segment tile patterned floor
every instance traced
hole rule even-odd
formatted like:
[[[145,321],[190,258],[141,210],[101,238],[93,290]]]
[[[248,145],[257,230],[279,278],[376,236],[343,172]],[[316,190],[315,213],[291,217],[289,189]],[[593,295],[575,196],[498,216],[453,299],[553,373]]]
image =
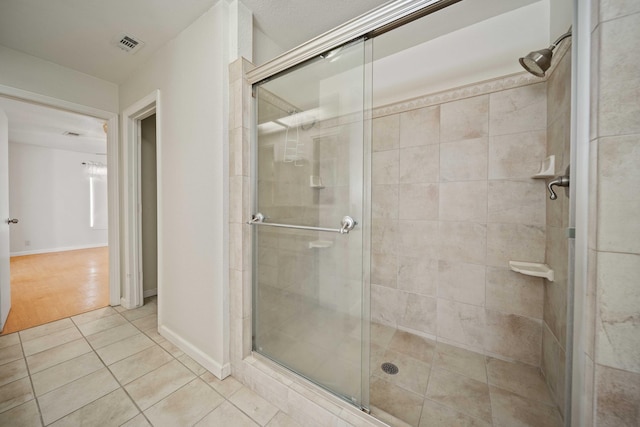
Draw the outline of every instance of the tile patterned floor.
[[[142,307],[132,310],[108,307],[0,337],[0,426],[79,426],[245,426],[294,427],[300,425],[232,377],[220,381],[189,357],[157,333],[156,303],[153,299]],[[526,365],[510,363],[432,341],[374,323],[372,327],[372,361],[371,394],[372,414],[394,426],[513,426],[556,427],[561,425],[560,416],[538,369]],[[377,368],[385,361],[394,362],[401,369],[397,375],[388,375]]]
[[[145,426],[279,426],[296,427],[298,423],[233,378],[219,380],[157,333],[156,303],[153,299],[140,308],[132,310],[108,307],[0,337],[0,426]]]
[[[552,402],[552,398],[539,369],[525,364],[511,363],[424,338],[378,324],[372,324],[371,379],[371,403],[373,415],[396,426],[501,426],[561,427],[562,423],[559,412]],[[387,374],[379,368],[384,361],[398,365],[399,371],[395,376]]]

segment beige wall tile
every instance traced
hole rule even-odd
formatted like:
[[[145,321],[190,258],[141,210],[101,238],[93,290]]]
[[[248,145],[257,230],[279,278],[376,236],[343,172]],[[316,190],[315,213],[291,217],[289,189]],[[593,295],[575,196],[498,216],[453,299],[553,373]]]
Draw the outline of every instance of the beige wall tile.
[[[373,151],[384,151],[399,148],[400,144],[400,115],[396,114],[378,118],[377,118],[372,121],[372,143]]]
[[[547,115],[549,124],[556,120],[561,119],[563,114],[570,111],[571,93],[571,85],[566,83],[571,81],[571,50],[567,50],[561,59],[554,56],[554,61],[560,61],[547,81]]]
[[[507,362],[497,359],[488,357],[486,366],[489,384],[493,385],[512,392],[522,397],[551,405],[555,404],[548,389],[544,378],[537,367],[520,363]]]
[[[547,134],[546,130],[538,130],[534,131],[500,136],[493,136],[489,138],[488,159],[488,175],[489,179],[528,179],[539,171],[541,162],[546,158],[547,154],[546,144]]]
[[[409,294],[398,290],[372,284],[371,287],[371,309],[372,321],[395,327],[404,313],[406,306],[406,299]]]
[[[489,128],[491,136],[518,133],[536,130],[546,129],[547,121],[546,85],[544,82],[502,91],[490,94],[490,107]]]
[[[436,260],[402,254],[398,256],[397,287],[402,290],[423,295],[435,296],[437,292],[438,280],[438,261]]]
[[[453,300],[459,302],[481,306],[485,305],[485,279],[486,267],[483,265],[453,262],[447,261],[440,261],[438,269],[438,297]]]
[[[599,135],[603,136],[640,133],[640,106],[637,100],[640,95],[640,59],[635,55],[629,55],[629,49],[637,46],[637,42],[640,38],[640,14],[635,13],[612,21],[601,23],[599,82],[599,116],[598,121]],[[605,13],[612,8],[603,6],[601,12]]]
[[[371,275],[370,279],[371,283],[392,288],[398,288],[398,273],[397,256],[394,254],[384,254],[372,252],[371,257]]]
[[[484,344],[484,348],[493,353],[503,355],[528,364],[539,365],[542,339],[542,326],[541,322],[528,318],[511,314],[506,314],[492,310],[486,310],[486,326]]]
[[[634,220],[640,210],[640,168],[640,134],[627,136],[599,139],[598,174],[598,250],[605,251],[640,253],[640,221]]]
[[[441,222],[439,224],[440,248],[439,256],[442,260],[480,264],[484,264],[486,258],[487,236],[487,226],[482,224],[463,222]]]
[[[489,181],[488,186],[488,210],[487,221],[489,222],[537,225],[544,226],[545,220],[546,200],[547,196],[544,182],[540,180],[518,181],[503,181]]]
[[[553,395],[556,395],[558,391],[557,388],[559,372],[560,347],[556,338],[547,326],[548,325],[543,325],[541,368],[544,375],[548,386]]]
[[[439,216],[441,221],[463,221],[484,223],[487,219],[487,181],[472,181],[470,182],[453,182],[440,184],[439,203]]]
[[[488,167],[488,138],[483,138],[473,139],[447,143],[440,146],[440,181],[467,181],[486,180]]]
[[[387,151],[374,152],[372,155],[372,185],[397,184],[399,181],[399,150],[391,150]]]
[[[421,183],[438,182],[439,174],[439,145],[428,145],[425,146],[401,148],[399,158],[399,183]],[[373,168],[375,172],[375,162]]]
[[[515,224],[493,224],[487,224],[487,264],[492,266],[503,267],[507,267],[509,260],[532,262],[544,262],[545,248],[545,235],[544,228],[540,226]]]
[[[412,257],[422,257],[426,259],[435,259],[438,255],[438,221],[401,221],[399,222],[398,241],[398,255],[408,255]]]
[[[431,144],[438,144],[440,135],[440,106],[433,106],[405,112],[400,114],[400,147],[407,147]]]
[[[595,358],[595,337],[596,333],[597,295],[597,252],[589,248],[588,253],[588,274],[587,279],[584,311],[585,333],[585,352],[590,358]]]
[[[398,219],[399,215],[398,209],[399,197],[399,192],[398,185],[394,184],[389,185],[376,185],[372,186],[372,193],[371,200],[372,198],[371,214],[373,219]]]
[[[437,302],[438,322],[438,336],[459,343],[463,344],[475,349],[481,350],[484,345],[486,330],[485,312],[484,308],[472,305],[459,303],[439,298]]]
[[[600,21],[605,21],[628,15],[633,13],[640,12],[640,6],[635,0],[599,0],[599,10],[600,14],[599,17]]]
[[[597,263],[599,312],[598,321],[599,326],[596,351],[597,363],[634,372],[640,374],[640,361],[638,350],[640,346],[640,335],[637,324],[634,320],[640,316],[640,289],[638,285],[640,281],[640,255],[609,253],[599,253]]]
[[[391,220],[378,220],[374,219],[372,222],[372,227],[371,246],[374,251],[378,253],[389,254],[396,254],[398,249],[399,231],[399,225],[397,221]]]
[[[508,313],[540,319],[543,317],[543,302],[544,290],[543,279],[524,275],[514,272],[505,268],[487,267],[486,278],[486,308]]]
[[[458,141],[464,139],[470,139],[483,137],[489,135],[489,95],[485,95],[447,103],[441,105],[440,130],[440,138],[441,142]]]
[[[436,184],[401,184],[399,187],[399,219],[404,220],[438,220],[438,202],[439,186]],[[392,208],[392,211],[396,210]]]
[[[436,334],[436,298],[415,294],[407,294],[406,299],[406,306],[403,314],[399,320],[399,326],[401,326],[429,334]]]
[[[596,381],[597,403],[596,422],[598,426],[607,427],[637,426],[640,409],[640,374],[615,369],[600,365],[596,365]]]

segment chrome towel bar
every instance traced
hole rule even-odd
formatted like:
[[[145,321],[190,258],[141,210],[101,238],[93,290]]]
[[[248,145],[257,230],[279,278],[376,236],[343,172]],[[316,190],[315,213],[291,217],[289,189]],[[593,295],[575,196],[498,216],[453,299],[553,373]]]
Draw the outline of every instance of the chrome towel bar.
[[[330,228],[307,226],[264,222],[265,216],[259,212],[253,215],[251,220],[246,223],[250,225],[255,225],[285,228],[327,232],[334,232],[342,234],[347,234],[354,229],[357,223],[354,219],[349,216],[342,217],[341,228]]]

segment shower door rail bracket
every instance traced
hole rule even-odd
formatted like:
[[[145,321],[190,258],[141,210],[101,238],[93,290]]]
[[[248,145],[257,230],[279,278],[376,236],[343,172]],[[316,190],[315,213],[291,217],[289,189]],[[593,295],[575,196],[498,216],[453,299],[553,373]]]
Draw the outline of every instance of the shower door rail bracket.
[[[354,229],[357,223],[351,216],[344,216],[341,222],[341,228],[332,228],[318,227],[298,225],[264,222],[266,218],[261,212],[253,215],[251,220],[246,223],[252,225],[276,227],[314,231],[333,232],[343,234],[347,234]]]

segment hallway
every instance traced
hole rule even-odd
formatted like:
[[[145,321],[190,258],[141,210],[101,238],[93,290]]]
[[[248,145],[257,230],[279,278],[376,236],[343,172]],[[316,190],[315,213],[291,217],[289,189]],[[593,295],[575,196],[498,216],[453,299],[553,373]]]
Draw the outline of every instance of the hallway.
[[[109,305],[109,273],[108,246],[96,248],[11,257],[11,280],[12,306],[3,331],[3,335],[26,329],[82,313]]]

